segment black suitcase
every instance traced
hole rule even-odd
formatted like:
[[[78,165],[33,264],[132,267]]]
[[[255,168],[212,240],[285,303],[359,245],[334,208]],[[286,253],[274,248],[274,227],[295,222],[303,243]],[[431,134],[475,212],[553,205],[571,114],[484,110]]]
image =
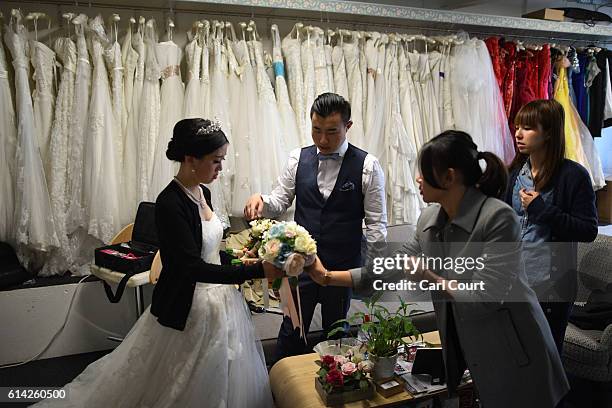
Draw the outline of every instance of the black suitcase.
[[[107,296],[112,303],[116,303],[120,300],[128,280],[135,274],[150,270],[154,258],[159,246],[155,222],[155,204],[150,202],[140,202],[134,223],[132,235],[132,240],[128,242],[106,246],[95,249],[95,265],[118,272],[126,274],[119,283],[116,293],[114,295],[110,286],[107,282],[103,281]]]
[[[17,256],[13,248],[8,243],[0,242],[0,289],[5,289],[22,283],[33,278],[33,276],[21,265]]]

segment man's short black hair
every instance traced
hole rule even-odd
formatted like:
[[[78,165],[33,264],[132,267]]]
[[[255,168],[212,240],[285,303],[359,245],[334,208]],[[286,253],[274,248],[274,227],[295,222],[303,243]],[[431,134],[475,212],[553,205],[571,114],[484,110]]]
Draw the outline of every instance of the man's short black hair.
[[[340,113],[342,119],[345,124],[349,122],[351,118],[351,108],[350,103],[341,96],[334,93],[323,93],[316,98],[311,108],[310,117],[312,117],[315,112],[319,116],[324,118],[336,113]]]

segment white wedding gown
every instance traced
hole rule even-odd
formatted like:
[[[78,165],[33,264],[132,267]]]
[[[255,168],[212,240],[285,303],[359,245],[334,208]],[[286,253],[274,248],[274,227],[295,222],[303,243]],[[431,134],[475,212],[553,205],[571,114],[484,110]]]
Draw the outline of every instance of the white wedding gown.
[[[50,163],[48,155],[50,137],[55,105],[54,83],[55,81],[55,52],[42,42],[30,40],[30,53],[31,63],[34,69],[32,76],[35,86],[32,94],[34,118],[34,126],[37,132],[39,149],[44,168],[47,173]]]
[[[185,57],[187,68],[186,88],[185,90],[183,112],[185,118],[204,118],[203,111],[203,105],[200,99],[200,73],[201,65],[202,47],[198,41],[198,36],[195,36],[185,47]]]
[[[14,205],[15,154],[17,139],[17,131],[15,113],[13,100],[8,78],[8,63],[4,52],[4,48],[0,45],[0,159],[0,194],[3,198],[0,202],[0,241],[7,242],[13,242]]]
[[[286,61],[287,75],[287,81],[290,101],[294,111],[299,134],[300,145],[305,146],[311,144],[311,131],[310,120],[307,120],[306,108],[304,104],[304,80],[301,62],[301,53],[299,31],[298,27],[293,27],[297,32],[297,38],[292,38],[291,33],[282,39],[281,45],[282,51]]]
[[[133,42],[137,37],[141,38],[139,32],[132,36],[132,29],[131,24],[122,44],[122,60],[124,68],[124,102],[127,122],[123,131],[124,137],[124,157],[122,171],[122,183],[121,224],[126,225],[134,221],[138,203],[137,193],[138,183],[138,165],[137,156],[138,146],[137,127],[139,126],[138,119],[138,104],[142,87],[144,65],[139,69],[139,54],[133,47]]]
[[[59,60],[63,66],[56,104],[55,117],[52,127],[49,148],[49,170],[47,176],[49,183],[49,190],[51,202],[58,238],[61,246],[53,252],[45,264],[40,275],[47,276],[56,274],[60,275],[70,268],[72,255],[70,250],[66,228],[66,218],[68,203],[66,193],[67,181],[70,116],[73,110],[75,78],[76,74],[77,52],[75,43],[69,38],[61,37],[55,41],[54,48]]]
[[[180,73],[180,67],[182,51],[173,41],[166,41],[157,44],[155,50],[158,63],[161,69],[162,83],[160,93],[161,100],[159,133],[155,149],[149,195],[153,202],[158,195],[170,182],[178,171],[178,166],[176,162],[167,159],[166,152],[169,142],[172,138],[175,124],[183,118],[184,88]]]
[[[351,104],[351,113],[353,124],[347,133],[348,140],[354,145],[363,149],[368,148],[365,144],[364,123],[365,116],[362,107],[363,107],[364,97],[362,79],[360,68],[360,54],[359,45],[356,38],[353,38],[353,42],[349,43],[345,42],[343,45],[343,52],[347,73],[349,100]]]
[[[20,260],[26,268],[37,262],[34,252],[45,252],[59,245],[55,229],[47,186],[37,138],[32,101],[29,83],[29,60],[27,52],[28,43],[26,29],[21,22],[21,16],[19,12],[6,28],[5,41],[13,57],[13,64],[15,75],[17,125],[17,144],[15,156],[16,181],[15,188],[15,217],[14,222],[16,238],[16,242],[24,252],[20,252]]]
[[[120,132],[120,124],[115,118],[113,107],[108,73],[104,61],[104,50],[108,45],[108,40],[104,29],[102,16],[98,16],[90,22],[93,66],[91,100],[89,108],[89,115],[85,159],[85,178],[84,182],[85,202],[88,213],[87,223],[88,233],[103,242],[109,242],[119,230],[121,226],[119,214],[119,173],[117,165],[117,153],[115,135]]]
[[[243,298],[233,285],[196,283],[192,306],[184,330],[180,331],[160,325],[148,308],[136,323],[122,343],[111,353],[91,364],[73,381],[64,387],[69,400],[41,401],[36,407],[80,408],[133,407],[163,408],[178,407],[268,408],[274,407],[261,343],[256,339],[254,327],[249,311]],[[202,220],[202,259],[207,263],[220,264],[219,252],[223,231],[222,224],[214,214],[210,221]]]

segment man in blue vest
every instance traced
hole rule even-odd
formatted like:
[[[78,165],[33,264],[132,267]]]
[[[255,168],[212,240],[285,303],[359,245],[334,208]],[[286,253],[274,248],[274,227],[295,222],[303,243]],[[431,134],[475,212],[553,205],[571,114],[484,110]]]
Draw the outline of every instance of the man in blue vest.
[[[296,198],[295,221],[306,228],[317,242],[319,257],[326,268],[331,270],[348,269],[362,266],[362,244],[366,238],[368,243],[384,241],[386,237],[386,207],[383,171],[377,158],[348,143],[346,134],[352,124],[350,104],[342,96],[326,92],[317,97],[311,109],[312,135],[314,145],[292,151],[276,186],[270,195],[255,194],[249,198],[244,211],[246,219],[252,219],[261,217],[276,218],[286,211]],[[316,283],[306,274],[302,274],[299,279],[300,297],[304,330],[308,332],[316,305],[321,303],[321,310],[324,340],[335,321],[345,318],[350,306],[351,290],[346,288],[322,286]],[[299,330],[294,329],[290,317],[285,317],[279,332],[277,343],[277,359],[307,352],[304,340],[300,338]],[[362,226],[365,220],[366,237],[363,236]]]

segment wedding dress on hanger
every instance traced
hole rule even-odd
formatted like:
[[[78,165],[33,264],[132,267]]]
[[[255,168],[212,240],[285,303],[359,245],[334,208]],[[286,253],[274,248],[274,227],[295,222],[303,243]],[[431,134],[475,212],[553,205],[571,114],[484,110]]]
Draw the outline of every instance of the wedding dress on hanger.
[[[340,41],[333,47],[332,52],[333,77],[334,83],[334,89],[336,93],[342,96],[347,100],[350,100],[349,96],[347,75],[345,62],[343,49],[344,37],[343,30],[339,30]]]
[[[8,62],[5,55],[3,46],[0,46],[0,160],[0,194],[3,198],[0,202],[0,241],[7,242],[13,242],[14,238],[14,202],[15,198],[14,183],[16,174],[15,170],[15,154],[17,142],[17,126],[13,98],[8,77]]]
[[[398,41],[394,36],[387,47],[385,74],[386,84],[386,101],[384,128],[385,152],[387,167],[383,168],[387,177],[387,188],[388,216],[391,224],[416,224],[420,211],[418,197],[419,193],[412,172],[411,165],[416,159],[417,154],[414,144],[404,126],[400,108],[398,52]]]
[[[352,42],[344,42],[343,47],[343,52],[347,73],[349,100],[351,104],[351,115],[353,124],[347,133],[347,137],[351,144],[363,149],[367,148],[364,133],[364,122],[365,116],[362,108],[364,95],[363,92],[362,79],[360,69],[360,51],[358,42],[359,34],[352,31]]]
[[[120,45],[118,41],[118,30],[117,23],[113,22],[111,26],[111,38],[108,40],[113,41],[109,48],[105,49],[104,56],[111,81],[111,94],[112,104],[115,121],[118,126],[119,131],[113,135],[116,153],[115,158],[115,163],[119,177],[119,187],[121,188],[122,175],[121,170],[123,167],[124,145],[124,136],[123,131],[126,127],[127,119],[124,109],[124,68],[122,62],[122,54]]]
[[[303,25],[297,22],[290,33],[284,37],[281,43],[282,52],[286,61],[288,90],[291,104],[295,113],[299,135],[300,145],[305,146],[311,144],[311,131],[310,120],[307,120],[308,117],[304,103],[304,79],[301,62],[301,45],[300,32]]]
[[[227,28],[229,32],[225,40],[225,48],[227,53],[229,74],[228,79],[228,91],[229,99],[235,103],[230,104],[229,111],[235,143],[233,147],[235,162],[235,171],[233,175],[231,209],[230,213],[237,217],[242,216],[245,203],[251,193],[251,178],[255,175],[251,174],[251,141],[255,126],[256,115],[254,109],[254,101],[252,93],[247,92],[247,61],[244,55],[243,41],[238,41],[233,25],[229,24]]]
[[[310,110],[316,97],[319,96],[316,93],[316,81],[315,64],[313,51],[314,45],[313,33],[314,28],[311,26],[306,27],[306,38],[302,40],[300,53],[301,55],[301,62],[303,77],[303,103],[304,113],[306,120],[306,124],[310,125]]]
[[[14,220],[15,238],[21,263],[27,268],[36,267],[37,259],[35,252],[45,252],[59,245],[55,227],[43,165],[40,155],[29,83],[29,52],[27,36],[27,32],[21,21],[21,12],[14,9],[10,23],[5,30],[5,42],[13,57],[13,64],[15,75],[15,85],[17,124],[17,145],[15,155],[16,182],[15,187],[15,216]]]
[[[108,73],[104,61],[104,51],[109,44],[101,16],[97,16],[89,24],[90,39],[93,63],[91,98],[89,113],[85,159],[86,169],[84,184],[85,188],[85,203],[88,210],[88,233],[106,244],[121,228],[119,213],[119,173],[117,165],[117,151],[114,137],[120,130],[120,125],[116,119],[114,114]]]
[[[277,106],[281,117],[282,123],[281,127],[285,149],[285,155],[281,162],[282,169],[290,151],[301,146],[295,113],[290,103],[287,85],[285,79],[285,72],[283,58],[281,48],[281,43],[278,26],[274,24],[271,29],[273,48],[273,67],[275,75],[275,87]]]
[[[370,137],[371,131],[377,111],[377,104],[385,103],[376,99],[375,83],[377,75],[382,74],[378,72],[378,51],[377,46],[380,39],[380,34],[376,32],[372,32],[367,34],[367,38],[365,41],[364,52],[366,57],[367,67],[367,81],[364,85],[367,89],[367,93],[366,108],[364,112],[364,133]]]
[[[212,72],[211,71],[210,64],[212,45],[210,34],[210,22],[204,20],[204,28],[201,35],[202,48],[200,68],[200,87],[201,111],[204,118],[211,118],[211,79]]]
[[[180,65],[183,51],[172,41],[172,27],[169,27],[169,40],[157,44],[155,50],[158,63],[161,69],[162,83],[160,93],[161,100],[159,134],[157,140],[153,162],[153,167],[149,194],[152,199],[156,199],[158,194],[168,185],[178,171],[178,166],[175,162],[168,160],[165,153],[173,134],[174,125],[183,118],[184,88],[180,73]]]
[[[134,221],[139,202],[137,194],[138,186],[138,135],[138,104],[142,87],[144,63],[140,66],[139,61],[140,57],[138,52],[134,49],[133,44],[137,36],[141,42],[140,34],[132,35],[132,22],[131,20],[122,44],[122,60],[124,68],[124,103],[127,122],[123,130],[124,140],[124,152],[122,172],[121,224],[126,225]]]
[[[69,206],[66,227],[68,233],[72,234],[80,228],[85,228],[85,207],[83,182],[84,184],[85,162],[84,156],[85,150],[85,143],[87,136],[88,117],[90,98],[91,80],[91,66],[85,33],[88,18],[85,14],[81,14],[71,21],[75,28],[77,52],[77,61],[73,107],[70,117],[68,164],[68,179],[67,194]]]
[[[200,27],[196,34],[187,33],[192,35],[191,39],[185,47],[185,57],[187,68],[187,84],[185,90],[184,105],[183,109],[185,118],[204,118],[202,101],[200,99],[200,76],[202,52],[202,47],[200,44]],[[200,22],[199,24],[204,24]]]
[[[157,197],[153,197],[150,191],[149,184],[152,174],[155,148],[159,134],[159,120],[161,113],[160,88],[159,81],[161,74],[155,50],[157,42],[157,36],[155,20],[147,20],[144,30],[144,45],[145,63],[144,80],[141,95],[139,111],[138,140],[138,149],[137,160],[139,165],[138,170],[138,201],[155,201]]]
[[[40,274],[46,276],[57,274],[63,274],[71,265],[73,255],[70,249],[66,227],[66,218],[68,203],[66,194],[68,162],[68,154],[70,123],[70,116],[73,110],[77,56],[76,44],[68,37],[60,37],[55,41],[54,48],[57,56],[62,65],[61,81],[59,86],[55,108],[55,116],[52,127],[49,148],[49,154],[50,162],[48,175],[50,199],[60,246],[51,253]]]
[[[384,139],[384,121],[387,114],[386,111],[387,90],[386,81],[386,48],[389,40],[387,34],[375,35],[379,33],[372,33],[375,39],[373,52],[377,54],[376,60],[376,66],[373,68],[368,67],[368,70],[372,69],[376,71],[374,85],[374,91],[373,96],[368,89],[368,113],[373,108],[373,115],[368,114],[370,122],[366,128],[367,142],[367,146],[366,150],[378,158],[383,168],[388,164],[386,147],[388,146],[388,141]],[[371,96],[376,101],[371,105],[370,100]]]
[[[214,209],[225,228],[229,228],[230,224],[229,217],[229,210],[232,197],[229,191],[234,173],[234,163],[235,147],[233,134],[233,125],[230,115],[230,102],[228,88],[228,59],[225,47],[224,31],[225,27],[225,22],[213,22],[214,36],[209,40],[212,52],[210,56],[210,90],[204,92],[210,92],[210,105],[209,119],[218,120],[229,142],[226,158],[218,181],[207,185],[211,192],[212,205]],[[206,68],[208,68],[209,60],[205,60]]]
[[[55,52],[45,44],[37,39],[30,41],[30,51],[31,63],[34,70],[32,76],[35,86],[32,95],[34,115],[34,125],[37,131],[39,148],[45,174],[48,172],[50,163],[48,155],[50,135],[55,107],[55,95],[54,91],[55,73]],[[36,36],[37,38],[37,29],[35,24]]]
[[[316,27],[313,33],[311,50],[313,57],[315,80],[314,84],[315,86],[315,93],[314,91],[315,98],[324,93],[334,91],[329,86],[326,55],[323,33],[322,29]]]

